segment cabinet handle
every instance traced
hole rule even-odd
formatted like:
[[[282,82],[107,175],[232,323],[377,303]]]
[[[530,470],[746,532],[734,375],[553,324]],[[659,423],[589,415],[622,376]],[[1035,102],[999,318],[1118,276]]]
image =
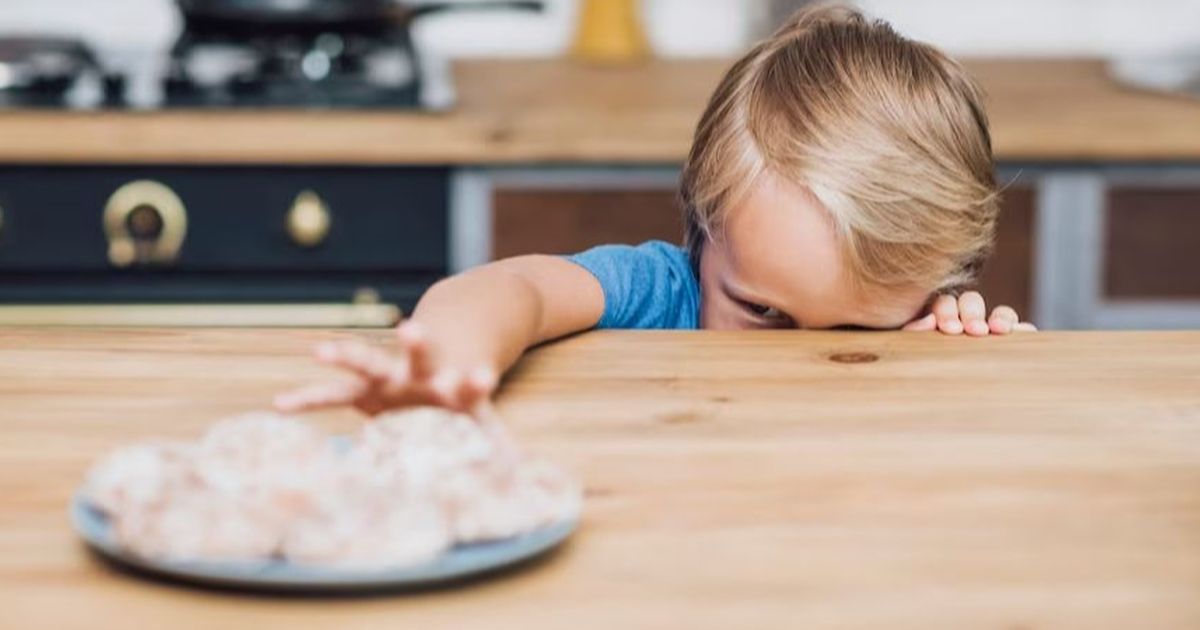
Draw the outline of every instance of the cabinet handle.
[[[328,234],[331,224],[331,216],[328,206],[314,191],[304,190],[296,197],[287,215],[286,224],[287,231],[293,242],[299,246],[309,248],[317,246],[324,241]]]
[[[187,230],[187,213],[182,201],[170,188],[156,181],[138,180],[123,185],[112,194],[106,204],[103,217],[104,230],[109,243],[108,256],[111,264],[117,267],[127,267],[135,264],[170,264],[178,258]]]

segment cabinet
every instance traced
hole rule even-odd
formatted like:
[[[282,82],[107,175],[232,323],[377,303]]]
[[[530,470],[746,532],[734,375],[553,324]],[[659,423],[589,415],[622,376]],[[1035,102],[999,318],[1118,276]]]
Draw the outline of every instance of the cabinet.
[[[492,227],[491,259],[531,253],[567,254],[605,243],[637,243],[652,239],[680,242],[683,231],[682,215],[673,186],[622,188],[618,185],[588,187],[586,182],[570,187],[506,184],[502,181],[492,190],[490,223]],[[1005,195],[1005,202],[997,232],[997,248],[981,276],[980,289],[992,305],[1009,304],[1025,317],[1032,315],[1034,194],[1031,188],[1010,188]]]
[[[1104,260],[1102,285],[1105,297],[1112,300],[1165,300],[1200,299],[1200,186],[1159,188],[1143,186],[1118,186],[1109,189],[1106,196],[1104,240]]]

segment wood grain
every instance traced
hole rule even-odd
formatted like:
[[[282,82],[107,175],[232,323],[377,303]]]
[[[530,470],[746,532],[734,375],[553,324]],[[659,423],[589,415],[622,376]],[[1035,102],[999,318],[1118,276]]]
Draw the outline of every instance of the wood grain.
[[[313,341],[350,333],[310,331],[1,330],[0,337],[0,627],[90,628],[119,624],[153,628],[690,628],[932,628],[1182,629],[1200,626],[1200,333],[1059,333],[976,340],[917,334],[752,333],[594,333],[547,347],[528,356],[506,382],[500,408],[529,447],[577,470],[588,486],[585,526],[564,551],[522,572],[454,589],[417,595],[328,600],[239,596],[149,582],[113,572],[84,553],[68,527],[64,506],[88,465],[112,446],[152,436],[190,437],[218,416],[262,407],[274,391],[324,374],[304,358]],[[356,419],[334,413],[315,418],[325,426],[349,428]]]
[[[492,60],[459,63],[454,71],[460,99],[453,112],[432,115],[407,112],[237,110],[233,111],[101,112],[84,113],[7,111],[0,114],[0,163],[182,163],[433,164],[596,163],[679,164],[686,155],[695,123],[708,97],[729,62],[725,60],[659,60],[632,67],[585,66],[565,60]],[[1100,60],[966,60],[989,94],[995,152],[1000,161],[1149,160],[1200,160],[1200,103],[1184,99],[1126,90],[1109,80]]]

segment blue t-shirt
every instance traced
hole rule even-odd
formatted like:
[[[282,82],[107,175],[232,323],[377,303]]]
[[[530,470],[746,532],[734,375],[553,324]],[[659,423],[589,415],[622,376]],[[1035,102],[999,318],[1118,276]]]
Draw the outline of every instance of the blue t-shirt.
[[[650,241],[637,246],[623,245],[607,245],[599,246],[568,258],[594,275],[603,289],[606,307],[597,327],[603,329],[694,329],[699,328],[700,296],[699,284],[685,249],[660,241]]]

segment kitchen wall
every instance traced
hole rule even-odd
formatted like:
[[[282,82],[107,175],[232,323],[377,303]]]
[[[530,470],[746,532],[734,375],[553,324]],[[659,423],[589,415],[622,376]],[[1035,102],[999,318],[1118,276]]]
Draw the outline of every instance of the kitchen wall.
[[[901,31],[912,37],[932,42],[960,55],[1101,56],[1149,54],[1184,48],[1200,51],[1200,3],[1196,0],[1151,0],[1143,3],[1126,0],[860,0],[857,4],[873,14],[890,21]]]
[[[1154,0],[1150,3],[1119,0],[862,0],[857,3],[873,14],[893,22],[901,31],[965,55],[1059,55],[1064,56],[1137,54],[1184,48],[1200,50],[1200,0]],[[170,0],[3,0],[0,4],[0,32],[30,30],[81,33],[115,57],[135,57],[167,47],[178,25]],[[539,16],[494,12],[479,14],[460,13],[434,17],[422,24],[418,36],[430,47],[450,56],[555,55],[568,46],[578,0],[548,0],[549,10]],[[661,54],[673,56],[727,55],[736,52],[762,30],[765,10],[760,0],[644,0],[647,30]]]

